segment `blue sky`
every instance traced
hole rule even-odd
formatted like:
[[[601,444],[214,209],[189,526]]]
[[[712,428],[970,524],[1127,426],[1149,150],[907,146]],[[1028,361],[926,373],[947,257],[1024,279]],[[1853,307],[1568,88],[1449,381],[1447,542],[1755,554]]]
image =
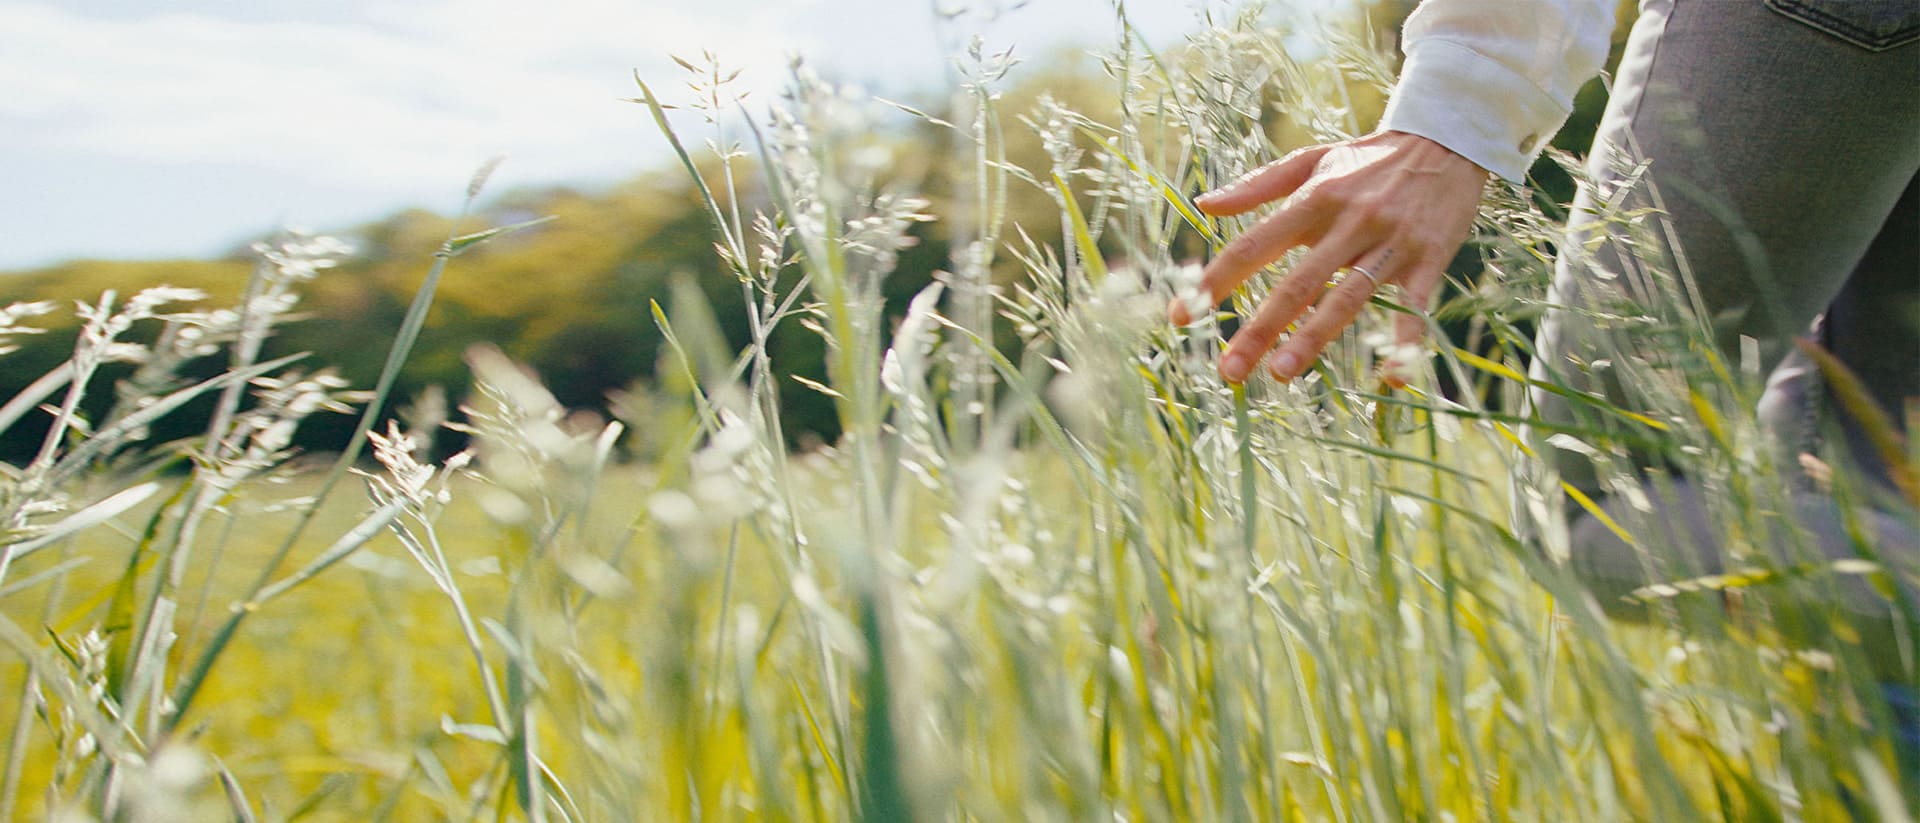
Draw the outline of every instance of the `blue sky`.
[[[633,95],[632,70],[673,88],[681,74],[667,55],[692,56],[709,47],[764,93],[778,87],[789,55],[800,54],[832,76],[861,81],[877,93],[900,95],[943,87],[950,49],[977,31],[992,45],[1032,56],[1071,43],[1104,44],[1113,38],[1110,0],[1031,0],[1023,5],[976,0],[337,0],[0,0],[0,212],[0,270],[33,266],[73,257],[147,257],[208,255],[278,225],[339,229],[411,205],[445,210],[456,206],[470,172],[492,155],[508,155],[494,186],[611,182],[661,165],[665,146],[639,107],[619,99]],[[1209,0],[1133,0],[1128,16],[1157,42],[1177,41]],[[937,23],[936,7],[970,10],[953,22]]]

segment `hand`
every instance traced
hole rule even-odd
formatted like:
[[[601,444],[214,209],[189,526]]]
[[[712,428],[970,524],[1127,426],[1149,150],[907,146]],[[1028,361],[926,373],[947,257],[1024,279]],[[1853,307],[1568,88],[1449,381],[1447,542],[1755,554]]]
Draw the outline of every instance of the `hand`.
[[[1451,259],[1469,235],[1488,173],[1471,161],[1422,136],[1388,131],[1349,141],[1301,149],[1198,198],[1195,205],[1210,215],[1235,215],[1284,196],[1280,208],[1224,248],[1205,268],[1198,288],[1216,305],[1248,277],[1299,245],[1310,248],[1231,339],[1220,364],[1220,375],[1229,382],[1242,382],[1288,327],[1299,323],[1267,364],[1280,381],[1293,380],[1354,319],[1380,285],[1397,282],[1403,289],[1408,307],[1426,310]],[[1425,332],[1425,317],[1401,315],[1393,322],[1396,344],[1416,344]],[[1172,321],[1183,324],[1192,321],[1184,302],[1177,298],[1168,309]],[[1329,290],[1328,281],[1342,267],[1355,270]]]

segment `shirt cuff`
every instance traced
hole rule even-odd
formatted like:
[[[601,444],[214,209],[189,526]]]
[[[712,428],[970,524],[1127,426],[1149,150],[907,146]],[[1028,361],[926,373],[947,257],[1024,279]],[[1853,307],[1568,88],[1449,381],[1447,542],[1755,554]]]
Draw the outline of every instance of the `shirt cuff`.
[[[1570,113],[1571,105],[1555,99],[1535,82],[1456,42],[1430,38],[1422,40],[1409,52],[1380,124],[1380,129],[1405,132],[1431,139],[1501,177],[1520,184],[1528,168]]]

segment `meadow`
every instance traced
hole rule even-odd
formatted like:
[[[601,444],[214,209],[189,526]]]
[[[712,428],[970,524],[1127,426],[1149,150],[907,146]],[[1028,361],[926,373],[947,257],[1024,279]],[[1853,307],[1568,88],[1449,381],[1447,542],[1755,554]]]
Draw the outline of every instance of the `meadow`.
[[[998,91],[1013,57],[975,47],[944,117],[870,97],[796,69],[780,101],[737,100],[726,67],[687,61],[690,86],[643,77],[635,90],[701,190],[714,245],[750,315],[753,344],[729,346],[702,285],[683,279],[650,306],[663,342],[656,382],[613,399],[610,416],[565,406],[535,373],[481,340],[468,350],[469,395],[399,397],[392,387],[462,255],[532,226],[455,226],[399,325],[381,378],[360,388],[299,357],[265,358],[263,345],[344,252],[334,240],[293,234],[265,244],[239,303],[215,309],[189,290],[150,288],[84,303],[74,356],[0,407],[0,430],[36,414],[55,420],[34,459],[0,469],[1,820],[1756,820],[1911,819],[1879,684],[1916,679],[1911,560],[1835,562],[1762,550],[1792,525],[1787,476],[1758,444],[1755,377],[1719,354],[1683,299],[1618,318],[1694,356],[1656,361],[1627,346],[1614,355],[1642,379],[1631,408],[1525,376],[1562,216],[1528,191],[1491,185],[1472,248],[1476,264],[1432,313],[1431,355],[1396,363],[1411,385],[1391,391],[1380,378],[1383,329],[1407,308],[1384,295],[1304,380],[1224,385],[1213,360],[1249,294],[1184,328],[1165,321],[1167,301],[1191,295],[1195,256],[1251,224],[1199,215],[1190,197],[1284,152],[1276,132],[1332,140],[1361,130],[1352,102],[1391,81],[1387,50],[1362,30],[1327,32],[1305,55],[1254,10],[1221,19],[1165,54],[1126,35],[1101,57],[1117,106],[1090,114],[1045,97],[1031,110],[1005,111]],[[1714,526],[1738,552],[1727,574],[1661,578],[1630,594],[1638,619],[1588,589],[1568,561],[1567,509],[1591,504],[1546,471],[1548,449],[1578,451],[1623,490],[1636,453],[1652,449],[1716,498]],[[901,117],[950,131],[963,197],[932,213],[880,135]],[[935,219],[953,232],[951,268],[892,316],[881,294],[916,225]],[[793,451],[780,398],[796,391],[828,397],[842,433],[834,443]],[[771,366],[774,331],[798,326],[823,339],[824,380],[782,378]],[[360,421],[340,455],[296,455],[292,434],[318,414]],[[1886,626],[1819,606],[1845,580],[1868,580],[1886,600]],[[1011,190],[1045,193],[1063,243],[1041,243],[1007,207]],[[1590,423],[1554,429],[1529,415],[1528,389],[1570,394]],[[153,444],[151,423],[211,398],[203,435]],[[1670,536],[1630,518],[1612,526],[1653,560]],[[29,333],[49,304],[0,312],[0,342]],[[1010,131],[1038,134],[1046,167],[1007,162]],[[1607,214],[1622,237],[1658,230],[1658,213]],[[666,105],[708,115],[699,134],[673,128]],[[186,378],[185,364],[223,361],[218,377]],[[83,398],[113,395],[106,414],[82,414]],[[135,364],[125,380],[97,379],[107,363]]]

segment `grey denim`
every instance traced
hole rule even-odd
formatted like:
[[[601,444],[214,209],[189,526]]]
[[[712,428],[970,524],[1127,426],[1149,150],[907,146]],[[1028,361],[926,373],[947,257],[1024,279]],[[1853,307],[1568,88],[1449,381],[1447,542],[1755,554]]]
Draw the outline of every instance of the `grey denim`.
[[[1879,487],[1888,482],[1887,467],[1792,340],[1812,334],[1858,376],[1899,425],[1920,402],[1920,12],[1920,0],[1643,0],[1587,165],[1595,184],[1580,193],[1549,301],[1571,309],[1551,311],[1542,325],[1534,374],[1633,404],[1632,373],[1604,359],[1609,348],[1650,352],[1650,358],[1687,359],[1684,343],[1615,320],[1623,301],[1686,300],[1714,324],[1715,341],[1727,364],[1754,363],[1766,381],[1758,409],[1776,464],[1791,470],[1809,453]],[[1607,499],[1605,509],[1672,537],[1666,558],[1687,572],[1716,573],[1722,562],[1706,523],[1706,493],[1653,473],[1647,485],[1655,512],[1635,511],[1629,500]],[[1574,565],[1608,605],[1649,578],[1649,558],[1591,518],[1576,514],[1568,526]],[[1851,556],[1853,540],[1829,502],[1810,492],[1797,500],[1797,521],[1828,556]],[[1913,511],[1885,507],[1859,515],[1880,550],[1920,558]],[[1650,237],[1630,238],[1591,220],[1600,203],[1663,210],[1669,216]],[[1601,487],[1590,460],[1548,445],[1562,479],[1590,494]],[[1543,419],[1572,426],[1597,425],[1590,411],[1538,391],[1533,398]],[[1651,256],[1690,274],[1692,293],[1662,289],[1638,265]],[[1840,604],[1885,613],[1885,601],[1861,585]],[[1624,186],[1641,169],[1650,185]]]

